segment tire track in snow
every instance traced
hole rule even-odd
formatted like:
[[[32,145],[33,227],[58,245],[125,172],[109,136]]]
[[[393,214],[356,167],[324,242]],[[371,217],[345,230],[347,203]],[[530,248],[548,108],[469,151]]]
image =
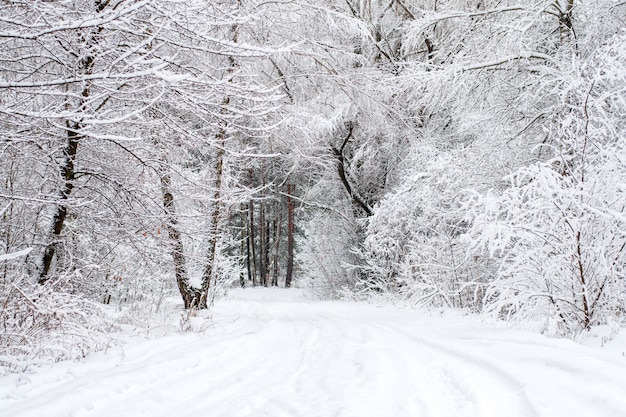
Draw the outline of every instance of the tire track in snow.
[[[623,394],[626,386],[626,361],[600,359],[583,354],[584,348],[568,340],[547,339],[535,334],[527,335],[528,339],[524,340],[491,339],[490,345],[499,349],[485,350],[485,339],[464,340],[456,335],[440,335],[431,339],[417,336],[405,328],[398,328],[398,330],[421,345],[439,353],[455,357],[483,373],[490,372],[501,378],[503,383],[509,386],[508,392],[517,392],[521,396],[527,416],[546,415],[582,416],[589,415],[588,403],[597,403],[592,415],[613,417],[626,414],[626,398]]]
[[[509,397],[508,403],[518,403],[516,414],[511,414],[513,410],[506,411],[508,416],[518,415],[522,416],[533,417],[539,414],[526,395],[523,383],[517,379],[501,366],[497,365],[483,355],[472,354],[468,351],[453,347],[456,343],[439,343],[427,338],[417,336],[412,332],[394,325],[385,328],[379,324],[375,326],[382,332],[391,332],[413,343],[415,350],[424,354],[425,349],[435,360],[439,359],[436,369],[442,372],[443,378],[447,379],[451,385],[457,388],[459,397],[465,393],[471,396],[474,404],[486,403],[493,403],[496,397],[500,403],[503,397]],[[500,416],[502,411],[491,407],[481,407],[477,406],[475,412],[467,415],[487,415]],[[482,383],[487,386],[481,388],[484,398],[479,394],[474,386],[478,383],[477,379],[482,379]]]
[[[483,395],[475,389],[477,376],[468,375],[468,369],[476,369],[476,363],[468,358],[455,355],[451,360],[449,351],[439,351],[432,346],[399,330],[391,323],[380,324],[376,319],[372,321],[351,321],[345,325],[352,327],[360,327],[370,334],[373,363],[375,370],[370,373],[372,378],[385,378],[386,382],[377,387],[372,387],[372,392],[395,392],[395,395],[382,402],[379,408],[381,412],[391,409],[400,415],[467,416],[502,416],[503,409],[490,409],[484,405],[497,392],[509,399],[506,412],[508,416],[532,416],[536,414],[526,399],[514,392],[520,387],[512,384],[508,376],[495,373],[488,378],[481,374],[482,379],[487,379],[488,390],[483,389]],[[517,403],[517,407],[511,407],[510,403]],[[334,320],[341,321],[339,316]],[[485,391],[489,398],[485,399]],[[505,389],[500,388],[504,384]]]

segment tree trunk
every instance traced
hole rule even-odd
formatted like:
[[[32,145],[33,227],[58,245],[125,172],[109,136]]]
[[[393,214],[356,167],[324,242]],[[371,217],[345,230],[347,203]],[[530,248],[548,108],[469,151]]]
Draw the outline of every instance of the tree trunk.
[[[253,281],[253,285],[257,284],[256,283],[256,278],[253,279],[252,272],[251,245],[249,230],[249,222],[246,217],[246,225],[245,223],[246,231],[246,264],[248,276],[248,281]]]
[[[264,282],[264,286],[269,286],[271,277],[270,272],[270,247],[271,239],[270,241],[271,233],[271,222],[266,220],[265,226],[266,230],[265,231],[265,257],[264,262],[266,270],[265,271],[265,277],[266,281]]]
[[[38,279],[38,284],[45,284],[49,278],[49,273],[64,226],[68,211],[68,201],[74,188],[75,172],[75,161],[81,136],[80,132],[83,127],[81,120],[65,120],[67,140],[64,152],[64,162],[61,168],[61,177],[63,181],[63,188],[60,195],[60,201],[53,216],[53,221],[51,229],[51,240],[45,248],[42,258],[42,264]],[[85,34],[84,43],[85,47],[84,56],[79,62],[77,72],[88,76],[93,73],[94,61],[93,48],[98,44],[98,35],[102,30],[101,26]],[[85,81],[85,85],[81,92],[77,109],[79,114],[85,110],[86,103],[91,94],[89,81]],[[101,13],[109,3],[96,0],[94,4],[96,13]]]
[[[249,246],[251,247],[252,275],[253,286],[258,286],[257,277],[257,264],[256,257],[255,234],[254,211],[254,201],[250,199],[249,206]]]
[[[75,173],[75,162],[80,136],[78,132],[80,128],[80,124],[67,121],[67,143],[64,152],[65,161],[61,167],[61,175],[64,181],[64,186],[60,196],[60,202],[53,217],[51,242],[45,248],[42,261],[42,267],[38,280],[39,284],[45,284],[49,277],[48,276],[53,259],[55,255],[57,245],[60,238],[68,211],[67,201],[69,198],[74,187]]]
[[[245,205],[241,203],[240,210],[241,233],[240,256],[242,261],[242,265],[240,275],[240,286],[244,288],[246,282],[244,269],[247,269],[248,277],[250,277],[249,245],[247,229],[248,228],[246,216]]]
[[[589,330],[590,328],[592,312],[590,309],[589,296],[589,290],[583,262],[583,257],[581,247],[581,232],[577,230],[576,237],[576,254],[575,256],[577,264],[577,272],[581,288],[580,295],[581,293],[583,316],[582,325],[585,330]]]
[[[259,205],[259,256],[260,278],[261,283],[263,286],[267,286],[267,265],[266,261],[267,257],[266,236],[265,213],[265,205],[262,199]]]
[[[213,199],[214,203],[213,211],[211,217],[210,239],[207,257],[207,263],[202,276],[202,282],[200,292],[200,297],[197,308],[204,309],[208,307],[207,302],[208,294],[211,282],[215,273],[215,265],[217,245],[219,234],[219,225],[221,213],[221,194],[223,174],[223,169],[224,149],[226,133],[223,128],[218,135],[218,150],[216,156],[214,191]],[[228,105],[228,99],[226,99],[224,105]]]
[[[188,309],[198,304],[200,294],[198,290],[191,287],[190,288],[182,238],[178,225],[173,195],[171,188],[171,179],[169,174],[164,169],[160,173],[160,177],[164,211],[166,215],[165,223],[165,227],[168,233],[169,244],[174,266],[176,282],[180,293],[183,299],[185,309]]]
[[[573,18],[574,0],[566,0],[565,4],[555,3],[558,10],[559,24],[559,28],[561,40],[561,44],[568,40],[571,35],[576,43],[577,36],[573,24]],[[577,44],[575,44],[577,50]]]
[[[202,276],[202,282],[200,292],[200,298],[197,307],[201,309],[207,308],[207,300],[211,282],[215,274],[215,262],[216,258],[217,244],[219,237],[219,227],[222,205],[223,167],[227,134],[226,128],[227,122],[222,120],[218,134],[216,135],[217,149],[215,168],[214,195],[214,205],[211,217],[210,239],[207,257],[207,263]],[[236,62],[233,56],[229,56],[228,78],[226,82],[231,83],[236,69]],[[221,114],[226,115],[228,111],[227,108],[231,100],[230,96],[226,96],[222,103]],[[237,43],[238,39],[238,25],[231,26],[233,43]]]
[[[272,281],[271,286],[278,286],[279,266],[279,260],[280,238],[280,234],[282,219],[282,210],[279,210],[279,219],[274,221],[274,247],[273,262]]]
[[[288,240],[286,273],[285,286],[287,288],[291,287],[292,283],[293,267],[294,245],[294,211],[295,205],[292,196],[295,190],[293,185],[287,183],[287,194],[288,220],[287,236]]]
[[[364,211],[367,216],[372,216],[373,212],[372,209],[351,185],[346,172],[346,168],[347,162],[344,153],[345,148],[352,136],[354,128],[353,123],[348,123],[347,127],[348,129],[348,133],[344,139],[340,148],[332,148],[334,154],[337,159],[337,171],[343,185],[349,196],[350,196],[354,206]]]

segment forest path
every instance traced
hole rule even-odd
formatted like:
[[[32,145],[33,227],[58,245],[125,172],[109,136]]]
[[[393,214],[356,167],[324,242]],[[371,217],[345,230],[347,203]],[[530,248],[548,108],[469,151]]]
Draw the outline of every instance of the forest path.
[[[227,300],[219,301],[214,310],[214,323],[203,333],[178,335],[129,343],[123,347],[90,356],[84,363],[61,363],[32,375],[0,378],[0,417],[120,416],[183,417],[189,416],[234,417],[366,417],[371,416],[492,417],[615,417],[626,416],[626,358],[614,351],[580,346],[570,341],[551,339],[529,332],[490,328],[467,318],[433,317],[417,312],[353,303],[309,301],[297,290],[271,289],[232,290]]]

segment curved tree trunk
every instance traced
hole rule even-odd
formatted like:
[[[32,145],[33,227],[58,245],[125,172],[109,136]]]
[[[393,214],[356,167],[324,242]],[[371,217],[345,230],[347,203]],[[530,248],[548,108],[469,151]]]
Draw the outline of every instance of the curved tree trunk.
[[[368,217],[373,215],[373,210],[351,185],[346,172],[346,166],[348,163],[344,155],[345,148],[352,136],[354,128],[353,123],[348,123],[347,127],[348,129],[348,133],[344,139],[340,148],[332,148],[334,154],[337,160],[337,172],[344,187],[351,199],[354,206],[363,211]]]
[[[181,233],[178,227],[178,223],[171,186],[171,179],[169,174],[164,167],[160,175],[161,186],[163,201],[163,206],[166,214],[165,227],[168,233],[169,243],[171,253],[173,260],[176,280],[179,291],[183,299],[185,309],[188,309],[197,304],[200,297],[199,292],[189,285],[189,280],[184,252],[184,248]]]
[[[207,256],[207,263],[202,276],[202,284],[200,290],[200,296],[197,304],[192,307],[203,309],[208,308],[207,301],[211,282],[215,272],[215,262],[216,258],[217,244],[219,237],[219,226],[221,214],[222,183],[223,173],[224,147],[226,135],[225,129],[222,129],[218,136],[218,151],[216,156],[214,190],[214,207],[211,216],[210,241]],[[228,105],[228,98],[224,103]]]
[[[219,226],[222,213],[222,198],[223,176],[224,172],[223,168],[227,135],[227,122],[222,120],[220,128],[216,136],[216,141],[217,151],[215,160],[214,196],[213,197],[214,205],[211,217],[211,222],[209,247],[207,255],[207,263],[203,272],[199,298],[197,303],[191,307],[202,309],[208,308],[208,297],[210,286],[215,274],[215,263],[217,256],[217,245],[219,237]],[[237,66],[234,56],[229,56],[228,78],[227,82],[231,83]],[[228,111],[227,108],[230,104],[231,98],[227,95],[222,102],[221,114],[226,115]],[[238,25],[232,25],[232,39],[233,43],[237,43],[238,39]]]

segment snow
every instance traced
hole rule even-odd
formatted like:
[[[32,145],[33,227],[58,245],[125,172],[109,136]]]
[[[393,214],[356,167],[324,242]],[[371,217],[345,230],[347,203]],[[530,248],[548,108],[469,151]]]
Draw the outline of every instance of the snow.
[[[6,254],[0,255],[0,262],[16,259],[27,255],[31,252],[32,248],[27,248],[22,250]]]
[[[611,342],[580,344],[567,340],[546,338],[540,334],[494,326],[471,317],[431,314],[365,304],[308,300],[301,290],[257,288],[231,291],[226,299],[216,302],[210,323],[197,318],[192,324],[205,330],[148,340],[142,339],[89,356],[83,363],[62,362],[32,374],[10,375],[0,379],[0,415],[13,417],[98,416],[184,416],[201,415],[237,417],[250,416],[339,416],[522,417],[538,416],[553,417],[616,417],[626,415],[626,338],[622,331]]]

